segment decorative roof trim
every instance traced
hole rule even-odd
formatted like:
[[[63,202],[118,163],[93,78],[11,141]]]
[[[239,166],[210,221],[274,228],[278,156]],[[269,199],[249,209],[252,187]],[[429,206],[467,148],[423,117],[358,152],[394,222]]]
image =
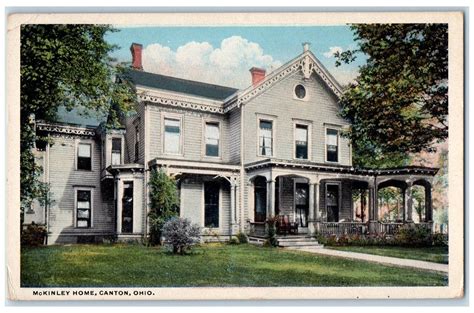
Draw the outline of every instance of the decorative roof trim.
[[[226,106],[224,111],[227,112],[245,103],[266,90],[275,83],[280,81],[289,75],[299,70],[303,72],[305,79],[308,79],[314,71],[326,84],[339,99],[342,95],[342,88],[332,76],[309,50],[307,51],[285,65],[283,65],[280,69],[269,75],[260,83],[255,87],[251,86],[236,95],[232,95],[226,99],[227,106]]]
[[[36,129],[39,131],[44,131],[50,133],[61,135],[64,135],[72,137],[78,137],[83,136],[88,137],[92,137],[96,135],[96,131],[94,128],[80,127],[61,124],[42,122],[38,122],[36,125]]]
[[[213,105],[201,103],[186,100],[181,97],[167,97],[155,95],[150,95],[145,93],[143,94],[138,94],[138,99],[141,101],[145,101],[153,103],[165,105],[169,106],[195,110],[205,112],[219,114],[224,114],[224,107],[220,106]]]

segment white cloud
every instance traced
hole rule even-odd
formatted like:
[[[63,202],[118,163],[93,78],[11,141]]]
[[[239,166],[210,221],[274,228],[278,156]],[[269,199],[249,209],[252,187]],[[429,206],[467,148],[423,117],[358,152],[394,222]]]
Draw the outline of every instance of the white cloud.
[[[343,86],[348,84],[349,83],[354,82],[355,78],[358,76],[359,72],[358,73],[358,68],[348,68],[343,66],[339,67],[331,66],[327,68],[327,69],[337,81],[339,84]]]
[[[341,53],[343,50],[343,48],[339,46],[329,47],[329,51],[323,53],[323,55],[327,58],[331,58],[335,56],[333,55],[337,52]]]
[[[189,42],[179,47],[174,51],[167,47],[157,43],[149,45],[143,50],[143,66],[145,71],[215,84],[239,88],[247,88],[251,83],[251,78],[249,70],[253,66],[265,68],[269,74],[269,72],[281,66],[283,64],[275,59],[270,55],[264,54],[263,50],[258,43],[251,42],[246,39],[239,36],[233,36],[223,40],[219,47],[215,48],[208,42]]]

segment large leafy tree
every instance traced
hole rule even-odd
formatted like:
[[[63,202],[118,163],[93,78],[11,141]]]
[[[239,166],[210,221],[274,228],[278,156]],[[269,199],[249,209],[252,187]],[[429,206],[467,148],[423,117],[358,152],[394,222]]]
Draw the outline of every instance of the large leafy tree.
[[[42,168],[36,164],[32,150],[38,137],[35,131],[35,121],[40,120],[51,121],[55,119],[58,108],[62,106],[69,110],[77,106],[81,106],[91,112],[109,116],[108,125],[115,126],[120,121],[117,112],[130,110],[134,102],[134,95],[132,86],[126,83],[116,84],[116,77],[123,69],[115,65],[109,55],[116,47],[108,43],[104,38],[105,34],[116,30],[107,25],[50,25],[23,25],[21,29],[21,114],[21,203],[22,211],[29,206],[35,198],[41,198],[47,191],[47,187],[39,181]]]
[[[361,166],[388,166],[405,165],[408,160],[408,154],[424,151],[433,151],[433,143],[445,140],[448,135],[447,115],[448,111],[448,26],[444,24],[357,24],[351,26],[358,44],[358,48],[336,54],[336,65],[353,62],[359,55],[364,55],[367,59],[354,83],[350,84],[342,98],[342,116],[351,121],[352,126],[348,134],[353,144],[355,164]]]

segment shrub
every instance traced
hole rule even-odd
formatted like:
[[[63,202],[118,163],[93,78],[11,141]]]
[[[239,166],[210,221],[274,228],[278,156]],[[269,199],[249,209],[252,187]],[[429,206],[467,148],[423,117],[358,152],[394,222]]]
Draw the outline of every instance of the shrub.
[[[193,226],[189,220],[184,218],[174,217],[165,223],[162,229],[162,233],[165,239],[166,243],[172,246],[172,250],[174,254],[185,254],[185,252],[191,248],[191,246],[196,244],[200,242],[200,230],[199,226],[195,224]]]
[[[276,226],[277,218],[275,217],[271,217],[267,220],[266,227],[266,236],[268,243],[269,246],[277,247],[276,230]]]
[[[228,244],[232,245],[236,245],[240,244],[240,242],[238,238],[236,237],[232,237],[228,242]]]
[[[154,169],[151,173],[149,185],[150,187],[150,205],[151,209],[149,215],[150,232],[149,237],[149,243],[152,245],[160,244],[162,234],[161,232],[164,224],[171,218],[178,215],[178,210],[179,200],[175,180],[167,175],[162,169],[158,170]]]
[[[26,227],[26,229],[23,229],[21,233],[21,245],[24,246],[40,246],[44,244],[47,233],[46,229],[44,226],[36,225],[33,221],[31,224]]]
[[[433,234],[433,245],[436,246],[447,246],[448,244],[447,236],[441,233],[437,233]]]
[[[248,238],[246,234],[242,232],[239,232],[236,236],[240,243],[245,244],[243,243],[248,243]]]
[[[399,229],[395,235],[395,240],[398,245],[405,246],[431,246],[433,241],[431,230],[423,227],[415,227],[412,225],[404,225]]]

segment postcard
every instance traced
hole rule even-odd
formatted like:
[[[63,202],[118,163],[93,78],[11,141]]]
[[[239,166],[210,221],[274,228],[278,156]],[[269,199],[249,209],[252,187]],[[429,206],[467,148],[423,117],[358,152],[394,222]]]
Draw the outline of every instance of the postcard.
[[[8,139],[7,273],[9,300],[129,300],[348,299],[431,299],[463,297],[464,291],[464,136],[464,62],[463,12],[401,12],[181,13],[113,14],[14,14],[9,16],[7,41]]]

